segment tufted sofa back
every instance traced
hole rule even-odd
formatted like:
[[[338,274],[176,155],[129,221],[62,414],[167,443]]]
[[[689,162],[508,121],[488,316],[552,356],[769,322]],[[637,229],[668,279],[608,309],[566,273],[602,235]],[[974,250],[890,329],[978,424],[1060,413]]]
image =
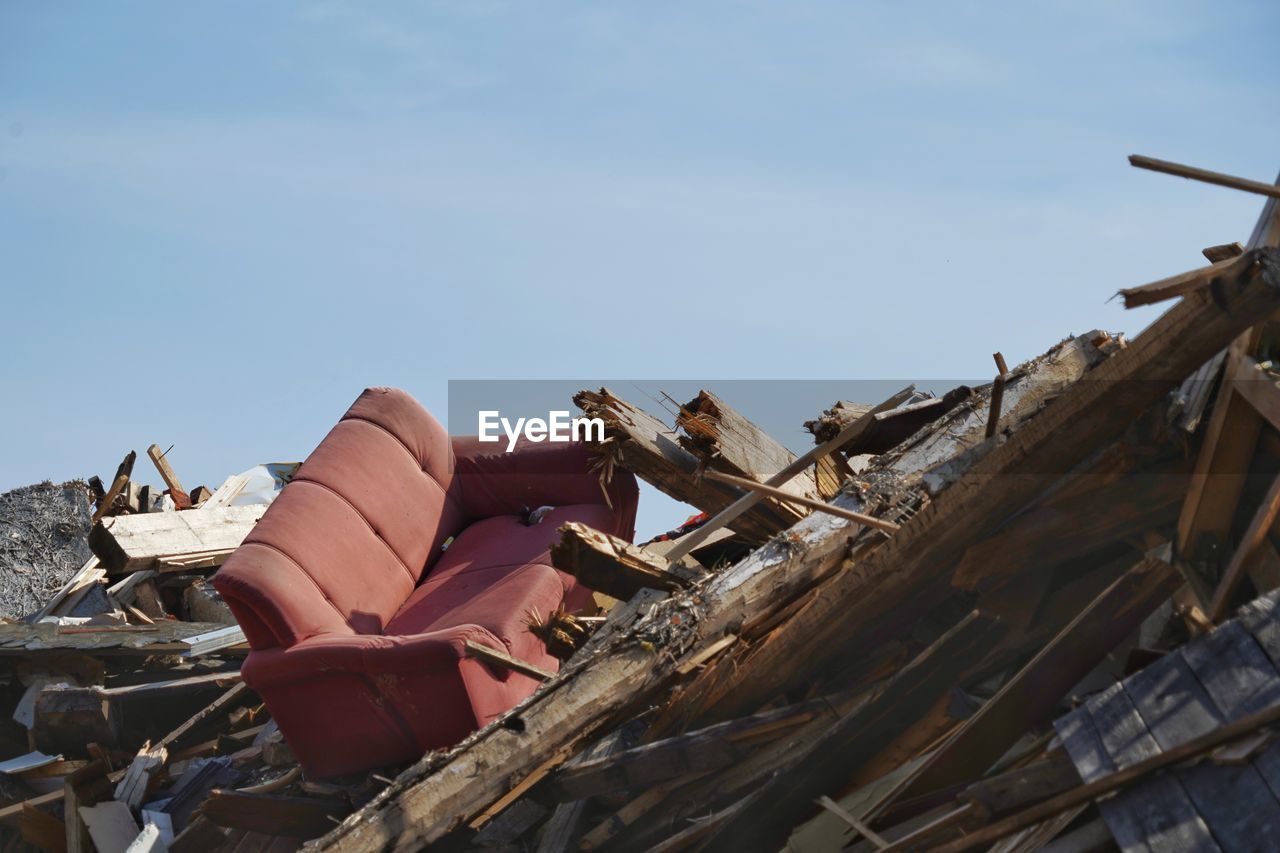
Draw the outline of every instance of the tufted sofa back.
[[[444,427],[403,390],[373,387],[364,392],[308,458],[291,483],[277,497],[244,543],[217,573],[215,584],[234,610],[250,644],[256,649],[290,645],[319,634],[379,634],[440,553],[441,542],[461,529],[463,518],[450,439]]]

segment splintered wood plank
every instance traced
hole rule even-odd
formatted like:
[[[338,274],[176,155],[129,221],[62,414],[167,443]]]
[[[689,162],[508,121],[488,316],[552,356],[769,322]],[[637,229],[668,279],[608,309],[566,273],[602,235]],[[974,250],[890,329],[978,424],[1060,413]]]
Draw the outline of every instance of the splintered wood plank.
[[[691,582],[685,577],[673,571],[667,560],[645,549],[577,522],[568,522],[560,527],[560,539],[550,548],[550,557],[554,567],[577,578],[587,587],[623,601],[629,600],[642,589],[655,589],[671,591],[688,587]]]
[[[109,488],[99,502],[97,507],[91,518],[91,523],[95,524],[111,509],[116,497],[122,493],[128,484],[136,458],[136,451],[130,451],[123,459]]]
[[[640,792],[644,787],[694,773],[704,773],[731,765],[743,759],[747,745],[778,737],[786,731],[827,714],[852,697],[823,697],[779,709],[722,723],[611,754],[579,761],[560,770],[549,784],[551,794],[558,799],[573,800],[625,791]]]
[[[603,477],[607,479],[613,465],[623,467],[676,500],[690,504],[705,512],[717,513],[744,495],[740,490],[699,477],[702,461],[680,445],[673,430],[653,416],[602,388],[598,391],[581,391],[574,396],[574,403],[589,417],[598,417],[605,422],[605,441],[596,445]],[[795,512],[763,501],[753,506],[739,517],[733,528],[742,538],[757,545],[790,526],[800,517]]]
[[[776,474],[796,460],[795,455],[782,444],[711,391],[701,390],[697,397],[682,406],[675,424],[685,432],[678,439],[681,445],[704,461],[710,468],[761,482]],[[813,499],[820,498],[813,470],[807,469],[799,472],[780,488],[788,493]]]
[[[1251,766],[1216,766],[1204,763],[1177,771],[1178,778],[1218,843],[1227,850],[1248,849],[1256,840],[1260,829],[1268,828],[1273,832],[1280,832],[1280,808],[1260,773]],[[1170,654],[1126,680],[1124,688],[1162,752],[1167,751],[1216,730],[1227,722],[1180,650]],[[1206,657],[1231,654],[1229,642],[1225,641],[1206,651]],[[1228,678],[1219,678],[1217,684],[1230,683]],[[1202,665],[1209,666],[1212,662],[1201,660]]]

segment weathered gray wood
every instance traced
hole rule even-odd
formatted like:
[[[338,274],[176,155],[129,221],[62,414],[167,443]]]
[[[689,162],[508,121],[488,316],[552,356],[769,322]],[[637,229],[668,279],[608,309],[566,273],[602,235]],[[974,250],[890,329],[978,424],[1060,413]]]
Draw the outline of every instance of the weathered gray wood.
[[[1214,703],[1223,721],[1232,722],[1280,703],[1280,674],[1246,627],[1240,621],[1231,621],[1201,640],[1183,647],[1180,652]],[[1280,796],[1280,751],[1271,746],[1252,763],[1274,796]],[[1258,818],[1260,825],[1269,819],[1273,828],[1280,823],[1277,817],[1280,804],[1273,804],[1269,811],[1264,808]]]
[[[1121,792],[1115,798],[1099,803],[1099,807],[1122,850],[1174,851],[1199,849],[1216,850],[1217,845],[1179,780],[1171,773],[1149,778],[1141,787]],[[1159,747],[1121,685],[1117,684],[1092,699],[1073,716],[1079,727],[1068,734],[1060,724],[1059,730],[1081,776],[1087,783],[1160,754]],[[1090,740],[1090,728],[1098,742],[1082,761],[1077,751]],[[1083,714],[1089,720],[1087,725],[1076,714]]]
[[[238,547],[265,511],[266,504],[193,511],[152,513],[107,518],[93,528],[89,538],[90,545],[109,572],[118,572],[157,568],[161,558],[201,552],[219,551]]]
[[[1258,771],[1250,766],[1219,766],[1204,763],[1177,771],[1178,779],[1218,843],[1227,850],[1246,850],[1256,841],[1260,830],[1280,831],[1280,808]],[[1195,675],[1180,650],[1170,654],[1126,680],[1123,686],[1162,752],[1214,731],[1227,722]]]

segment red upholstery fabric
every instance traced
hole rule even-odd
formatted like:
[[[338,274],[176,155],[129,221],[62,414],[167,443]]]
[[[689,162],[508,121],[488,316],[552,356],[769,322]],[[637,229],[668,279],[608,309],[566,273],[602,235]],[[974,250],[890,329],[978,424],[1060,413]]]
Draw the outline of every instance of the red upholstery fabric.
[[[245,680],[260,693],[310,776],[320,778],[419,757],[426,750],[450,745],[512,707],[536,689],[536,680],[462,657],[467,639],[497,648],[550,671],[558,665],[526,627],[531,614],[585,605],[589,592],[549,566],[548,549],[564,521],[577,521],[631,539],[638,496],[634,477],[617,470],[607,493],[589,467],[586,448],[572,444],[524,444],[511,453],[471,438],[449,438],[442,426],[402,390],[378,388],[366,390],[307,460],[213,580],[245,631],[252,649],[243,669]],[[521,510],[546,505],[556,507],[538,525],[525,526]],[[440,547],[449,536],[457,537],[446,552]]]

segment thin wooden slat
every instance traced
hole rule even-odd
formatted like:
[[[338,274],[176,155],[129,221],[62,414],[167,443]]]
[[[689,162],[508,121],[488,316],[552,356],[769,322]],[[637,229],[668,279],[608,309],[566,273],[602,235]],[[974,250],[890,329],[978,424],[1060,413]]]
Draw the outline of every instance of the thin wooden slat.
[[[898,524],[820,501],[793,496],[782,490],[742,478],[707,469],[703,475],[710,479],[758,492],[804,506],[817,511],[823,512],[879,530],[891,533],[900,529]]]
[[[542,681],[550,680],[555,674],[512,656],[504,652],[467,640],[464,649],[466,657],[479,659],[496,666]]]
[[[1200,168],[1140,155],[1130,155],[1129,160],[1130,164],[1135,167],[1252,193],[1273,198],[1280,198],[1280,187],[1275,185]]]

